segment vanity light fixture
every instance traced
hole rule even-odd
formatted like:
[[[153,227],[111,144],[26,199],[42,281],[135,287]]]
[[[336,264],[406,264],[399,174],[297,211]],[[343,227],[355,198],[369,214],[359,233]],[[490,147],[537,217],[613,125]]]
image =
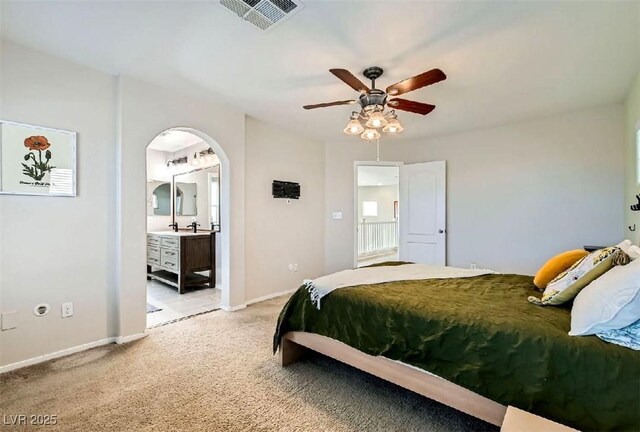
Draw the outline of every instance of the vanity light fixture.
[[[208,148],[207,150],[203,150],[199,152],[195,152],[193,159],[191,163],[195,166],[207,165],[207,163],[211,164],[215,159],[215,154],[212,148]]]
[[[166,163],[167,168],[171,169],[175,168],[178,165],[183,164],[188,162],[187,157],[181,157],[181,158],[170,160]]]
[[[194,155],[193,159],[191,163],[195,166],[199,166],[201,163],[201,159],[199,156],[198,152],[197,151]]]
[[[201,152],[201,156],[204,156],[205,161],[209,163],[213,162],[215,158],[215,154],[212,148],[209,148],[205,151]]]

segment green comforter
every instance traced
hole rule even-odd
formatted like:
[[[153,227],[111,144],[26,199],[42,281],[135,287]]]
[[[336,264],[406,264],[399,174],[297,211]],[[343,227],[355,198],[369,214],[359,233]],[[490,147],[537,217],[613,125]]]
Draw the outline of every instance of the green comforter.
[[[582,430],[640,430],[640,352],[604,342],[595,336],[571,337],[567,335],[570,327],[570,307],[535,306],[527,301],[527,295],[535,294],[532,278],[527,276],[492,274],[470,278],[394,282],[339,289],[322,298],[322,310],[317,310],[310,301],[308,292],[302,286],[289,300],[281,312],[274,337],[274,352],[278,347],[281,336],[288,331],[312,332],[338,340],[368,354],[398,360],[430,372],[505,405],[511,405]]]

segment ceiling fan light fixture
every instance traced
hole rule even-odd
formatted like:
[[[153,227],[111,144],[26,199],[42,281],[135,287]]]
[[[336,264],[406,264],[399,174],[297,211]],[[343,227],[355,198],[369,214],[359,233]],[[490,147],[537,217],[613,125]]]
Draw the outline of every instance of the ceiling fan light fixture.
[[[381,128],[387,125],[388,121],[386,120],[382,111],[376,110],[371,113],[365,125],[369,128]]]
[[[349,121],[343,131],[345,134],[352,135],[357,135],[361,134],[364,130],[364,128],[358,119],[360,114],[354,111],[351,116]]]
[[[397,117],[394,113],[389,120],[387,125],[383,128],[383,132],[388,133],[400,133],[405,130],[404,129],[404,128],[397,118]]]
[[[380,138],[380,133],[375,129],[368,128],[360,135],[362,139],[369,141],[371,141]]]

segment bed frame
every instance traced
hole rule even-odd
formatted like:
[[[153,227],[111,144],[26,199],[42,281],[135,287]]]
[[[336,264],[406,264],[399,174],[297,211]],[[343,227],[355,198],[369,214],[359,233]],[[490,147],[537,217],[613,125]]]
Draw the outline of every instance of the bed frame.
[[[498,403],[437,376],[380,356],[371,356],[334,339],[312,333],[294,331],[286,333],[281,339],[280,352],[281,366],[286,366],[296,361],[309,349],[320,353],[390,382],[498,426],[502,426],[508,407]]]
[[[576,430],[511,406],[505,406],[435,375],[384,357],[368,355],[339,341],[313,333],[293,331],[287,333],[281,338],[280,353],[280,360],[283,367],[295,362],[309,350],[320,353],[390,382],[500,427],[502,432],[538,432],[543,430],[547,432],[577,432]]]

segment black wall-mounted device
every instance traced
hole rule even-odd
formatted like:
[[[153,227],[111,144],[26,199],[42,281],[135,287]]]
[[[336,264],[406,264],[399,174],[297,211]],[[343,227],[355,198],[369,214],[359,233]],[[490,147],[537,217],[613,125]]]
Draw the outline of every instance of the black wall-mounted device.
[[[299,199],[300,195],[300,184],[298,183],[284,181],[274,180],[272,186],[272,194],[274,198]]]

